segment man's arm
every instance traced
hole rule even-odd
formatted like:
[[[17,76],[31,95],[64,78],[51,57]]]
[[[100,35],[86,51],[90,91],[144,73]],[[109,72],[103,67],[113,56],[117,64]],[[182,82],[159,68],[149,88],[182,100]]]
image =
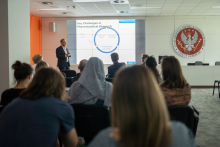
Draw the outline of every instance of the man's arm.
[[[71,57],[71,55],[68,49],[67,48],[68,56],[69,57]]]
[[[60,132],[60,136],[63,143],[65,147],[76,147],[78,143],[78,139],[77,134],[75,128],[73,128],[73,129],[69,131],[69,132],[65,134],[65,133]]]
[[[56,51],[56,57],[58,58],[62,58],[60,59],[66,58],[65,54],[61,54],[60,48],[57,48]]]

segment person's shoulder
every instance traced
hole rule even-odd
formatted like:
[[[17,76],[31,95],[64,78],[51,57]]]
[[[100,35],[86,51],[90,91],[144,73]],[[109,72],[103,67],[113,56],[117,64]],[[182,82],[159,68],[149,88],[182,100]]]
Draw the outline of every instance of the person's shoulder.
[[[107,67],[110,68],[111,68],[115,65],[113,64],[109,66]]]
[[[192,131],[187,128],[186,125],[180,122],[175,121],[171,121],[170,124],[172,131],[172,146],[175,147],[173,146],[186,147],[184,146],[191,147],[196,147],[196,146],[193,133],[192,132]]]
[[[2,92],[2,96],[7,94],[11,92],[11,89],[6,89],[6,90]]]
[[[111,136],[110,138],[110,134],[112,130],[112,128],[110,127],[107,128],[99,132],[93,140],[88,146],[89,147],[105,147],[103,146],[108,147],[117,147],[117,144]]]
[[[120,62],[122,63],[120,63],[118,64],[122,66],[126,64],[124,62]]]
[[[59,47],[58,46],[56,50],[63,48],[60,46]]]

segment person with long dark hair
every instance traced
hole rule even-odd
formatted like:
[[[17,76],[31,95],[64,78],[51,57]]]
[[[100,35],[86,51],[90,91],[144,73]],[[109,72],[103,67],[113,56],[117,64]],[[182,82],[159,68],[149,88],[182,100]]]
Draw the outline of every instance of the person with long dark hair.
[[[43,68],[37,71],[32,81],[28,87],[23,91],[17,99],[12,102],[5,108],[1,114],[0,119],[0,147],[13,147],[17,146],[24,147],[54,147],[57,143],[57,138],[59,133],[64,145],[68,147],[76,147],[78,140],[75,128],[74,121],[74,112],[72,107],[67,103],[62,100],[66,93],[65,88],[65,80],[61,73],[51,68]]]
[[[146,66],[150,68],[149,69],[153,72],[156,79],[159,84],[160,82],[160,75],[158,70],[157,69],[157,64],[156,59],[152,56],[151,56],[147,58],[145,64],[146,62]]]
[[[113,83],[112,103],[111,116],[111,127],[105,129],[98,134],[91,143],[88,147],[178,147],[196,147],[193,134],[185,125],[179,122],[171,121],[170,123],[167,107],[164,100],[162,93],[156,80],[155,79],[153,74],[150,69],[145,67],[141,65],[136,65],[134,66],[120,69],[118,73],[117,71],[116,77]]]
[[[27,88],[30,83],[32,79],[33,70],[31,66],[32,65],[30,65],[26,63],[21,63],[20,61],[16,61],[12,66],[12,69],[14,69],[14,77],[16,81],[16,86],[12,88],[8,89],[3,92],[1,96],[1,100],[0,104],[4,106],[5,106],[11,102],[13,100],[18,97],[21,92],[22,91],[26,88]]]
[[[169,57],[164,58],[162,64],[162,71],[163,81],[160,85],[161,88],[166,100],[166,102],[168,106],[173,105],[188,105],[191,99],[191,88],[189,84],[186,80],[182,72],[182,69],[178,59],[173,56],[169,56]]]

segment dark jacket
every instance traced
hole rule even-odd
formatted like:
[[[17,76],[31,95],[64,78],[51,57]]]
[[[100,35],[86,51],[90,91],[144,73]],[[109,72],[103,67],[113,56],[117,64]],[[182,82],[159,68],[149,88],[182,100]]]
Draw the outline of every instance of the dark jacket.
[[[66,58],[67,58],[64,51],[62,46],[61,46],[57,48],[56,51],[56,56],[58,59],[57,66],[62,69],[62,68],[66,66]],[[69,54],[70,53],[68,49],[66,47],[67,54]],[[69,61],[68,63],[69,67],[70,66],[70,62]],[[68,62],[69,60],[69,58],[68,56]]]
[[[108,76],[109,78],[113,78],[118,69],[122,66],[126,64],[125,63],[121,63],[117,62],[112,65],[108,67]]]

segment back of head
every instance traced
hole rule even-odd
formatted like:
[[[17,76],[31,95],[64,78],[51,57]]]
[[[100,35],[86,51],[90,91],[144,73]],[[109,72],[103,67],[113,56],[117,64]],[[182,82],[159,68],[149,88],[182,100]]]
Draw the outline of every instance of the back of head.
[[[147,58],[146,62],[146,66],[150,68],[153,72],[157,80],[158,83],[159,81],[159,73],[156,67],[157,65],[156,59],[152,56],[151,56]]]
[[[21,63],[20,61],[16,61],[12,66],[12,67],[14,70],[14,76],[17,81],[23,80],[25,79],[30,75],[32,75],[33,71],[32,67],[28,64],[26,63]]]
[[[143,64],[149,56],[146,54],[142,54],[142,58],[141,56],[142,60]]]
[[[129,147],[139,146],[142,147],[151,146],[158,147],[165,146],[169,143],[170,139],[170,135],[169,118],[167,110],[162,93],[156,81],[152,72],[146,67],[139,65],[134,66],[120,69],[117,73],[115,79],[113,83],[112,104],[112,126],[119,128],[120,143],[124,146]]]
[[[79,70],[82,72],[87,62],[87,60],[83,59],[85,60],[81,60],[79,64]]]
[[[161,85],[161,86],[166,87],[171,89],[174,88],[184,88],[187,84],[187,83],[183,75],[181,66],[178,60],[174,56],[170,56],[165,58],[164,57],[162,64],[162,69],[163,81]]]
[[[41,62],[37,63],[35,70],[35,72],[36,72],[42,68],[49,67],[47,62],[43,61],[39,61]]]
[[[117,53],[113,53],[112,52],[111,57],[113,63],[118,62],[119,58],[118,54]]]
[[[32,59],[34,63],[35,64],[40,63],[38,62],[42,61],[42,55],[38,54],[37,54],[33,56]]]
[[[28,87],[28,88],[23,91],[20,95],[20,98],[28,99],[35,100],[33,99],[38,99],[42,97],[55,97],[61,100],[65,92],[65,81],[64,77],[61,73],[56,70],[52,68],[42,68],[36,73],[32,81]]]

